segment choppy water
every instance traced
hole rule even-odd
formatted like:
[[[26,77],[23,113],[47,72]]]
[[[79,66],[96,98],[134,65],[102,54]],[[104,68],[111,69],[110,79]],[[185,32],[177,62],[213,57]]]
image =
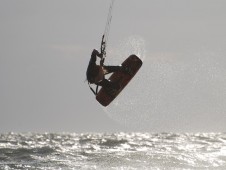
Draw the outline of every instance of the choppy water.
[[[226,133],[206,133],[184,134],[162,133],[157,134],[149,133],[122,133],[104,134],[98,133],[76,134],[50,134],[52,133],[38,134],[29,133],[23,134],[9,133],[0,135],[0,169],[32,169],[43,170],[49,169],[54,170],[63,169],[67,170],[74,169],[138,169],[222,169],[226,169]]]

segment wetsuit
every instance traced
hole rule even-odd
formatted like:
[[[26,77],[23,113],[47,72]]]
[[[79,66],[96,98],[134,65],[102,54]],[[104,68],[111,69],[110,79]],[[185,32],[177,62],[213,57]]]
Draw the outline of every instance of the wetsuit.
[[[96,60],[97,56],[100,58],[102,58],[104,56],[100,53],[95,49],[94,49],[91,55],[91,59],[90,59],[86,74],[88,82],[91,84],[96,84],[96,85],[108,88],[112,88],[116,89],[120,88],[118,84],[119,83],[112,82],[106,79],[105,80],[105,75],[111,73],[118,71],[122,71],[123,70],[122,66],[101,66],[96,64]]]

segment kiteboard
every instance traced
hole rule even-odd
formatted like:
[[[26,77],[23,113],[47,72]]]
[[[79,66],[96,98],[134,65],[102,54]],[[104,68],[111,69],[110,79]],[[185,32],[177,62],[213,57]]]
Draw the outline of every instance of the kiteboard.
[[[114,73],[110,76],[108,80],[112,82],[116,82],[119,83],[119,87],[120,87],[118,90],[109,88],[102,87],[96,96],[96,100],[102,105],[106,107],[107,106],[115,99],[126,86],[135,75],[141,67],[142,66],[142,62],[140,58],[135,55],[130,55],[122,64],[123,67],[125,68],[129,68],[130,71],[129,74],[124,72],[119,71]]]

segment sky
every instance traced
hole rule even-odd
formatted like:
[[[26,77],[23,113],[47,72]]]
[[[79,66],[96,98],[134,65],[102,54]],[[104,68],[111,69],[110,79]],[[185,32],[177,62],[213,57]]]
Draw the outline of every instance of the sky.
[[[128,54],[135,51],[135,47],[139,46],[144,63],[141,70],[131,83],[126,92],[121,94],[119,100],[120,105],[114,104],[106,109],[101,107],[95,99],[87,84],[85,74],[92,50],[100,48],[101,37],[105,27],[110,1],[106,0],[64,0],[0,0],[0,7],[0,112],[0,132],[101,132],[130,131],[177,131],[189,132],[210,131],[224,131],[226,127],[226,60],[225,56],[226,52],[226,1],[218,0],[138,0],[124,0],[115,2],[107,52],[111,54]],[[124,58],[110,56],[108,62],[121,62]],[[132,42],[136,43],[131,50],[125,45]],[[127,100],[127,110],[125,107],[124,100]],[[138,101],[128,103],[129,99]]]

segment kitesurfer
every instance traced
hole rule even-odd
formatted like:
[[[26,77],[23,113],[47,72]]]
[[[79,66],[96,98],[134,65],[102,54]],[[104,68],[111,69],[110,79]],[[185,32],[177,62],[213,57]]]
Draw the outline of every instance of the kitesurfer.
[[[103,58],[103,54],[98,52],[98,50],[94,49],[92,52],[90,61],[89,62],[89,63],[86,74],[88,82],[91,84],[95,84],[98,86],[100,86],[108,88],[116,89],[116,90],[120,89],[120,86],[118,82],[112,82],[106,79],[105,80],[105,75],[111,73],[119,71],[125,72],[129,74],[129,73],[128,69],[121,66],[113,66],[97,65],[96,62],[97,56],[101,59]]]

